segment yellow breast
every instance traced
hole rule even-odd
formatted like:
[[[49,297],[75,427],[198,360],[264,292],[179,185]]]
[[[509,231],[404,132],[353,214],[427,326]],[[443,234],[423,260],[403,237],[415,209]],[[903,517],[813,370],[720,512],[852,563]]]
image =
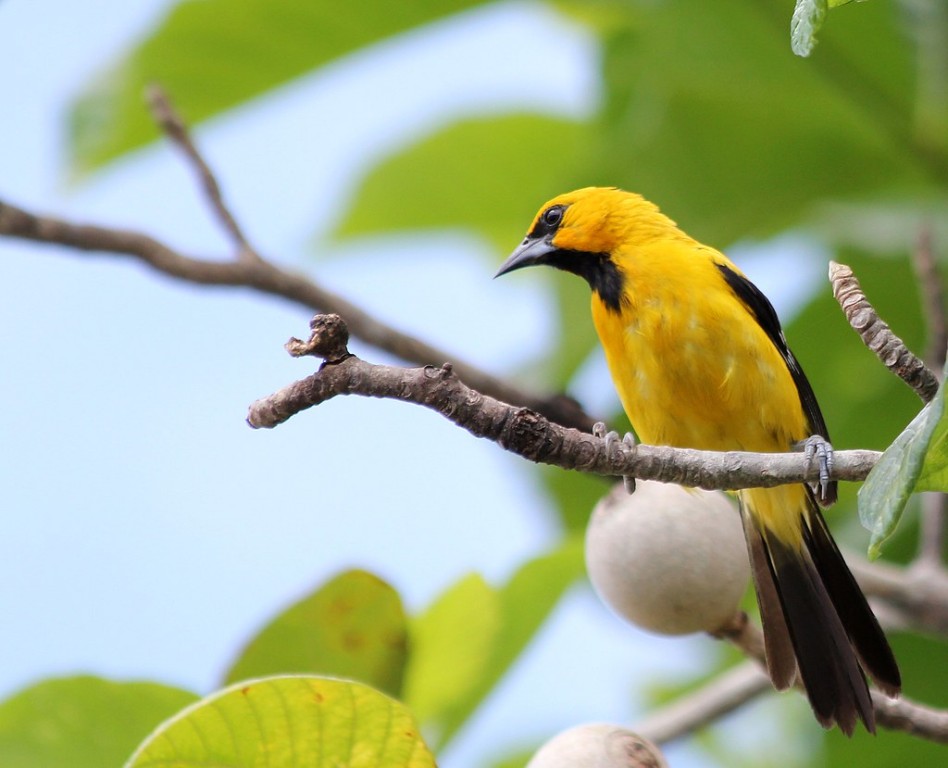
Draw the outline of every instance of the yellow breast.
[[[718,259],[730,265],[721,254],[691,242],[659,244],[641,248],[621,260],[628,300],[621,312],[611,311],[593,296],[593,316],[620,399],[641,441],[648,443],[713,450],[782,451],[808,436],[804,414],[793,379],[775,345],[724,281],[715,264]]]

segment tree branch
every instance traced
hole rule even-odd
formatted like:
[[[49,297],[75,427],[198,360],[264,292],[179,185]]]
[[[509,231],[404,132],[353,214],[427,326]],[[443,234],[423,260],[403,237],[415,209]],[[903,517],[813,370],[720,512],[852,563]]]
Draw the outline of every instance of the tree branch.
[[[909,350],[901,339],[894,334],[886,323],[881,320],[861,289],[858,280],[848,266],[830,261],[829,274],[834,294],[851,326],[860,336],[868,348],[875,353],[882,363],[913,389],[926,404],[934,397],[939,385],[937,377],[920,359]]]
[[[948,574],[942,569],[918,568],[916,562],[905,568],[877,561],[871,562],[845,551],[846,560],[850,569],[866,595],[884,600],[887,611],[891,612],[891,622],[897,622],[898,626],[948,637]]]
[[[750,487],[769,487],[794,482],[818,480],[819,467],[808,465],[802,453],[766,454],[743,452],[716,452],[655,446],[627,446],[553,423],[530,409],[514,407],[470,388],[459,379],[452,365],[409,369],[368,363],[348,352],[345,323],[336,315],[319,315],[311,323],[313,333],[307,342],[292,338],[286,346],[293,356],[316,355],[326,360],[317,372],[251,404],[246,421],[254,428],[273,428],[303,410],[340,395],[358,395],[402,400],[431,408],[476,436],[486,438],[532,461],[609,476],[631,476],[703,488],[731,490]],[[832,477],[841,480],[863,480],[878,458],[879,452],[858,450],[836,452]]]
[[[943,370],[948,349],[948,327],[943,286],[933,247],[931,226],[924,226],[912,251],[912,258],[917,278],[922,310],[925,317],[928,334],[928,346],[924,359],[933,371]],[[924,493],[921,497],[921,508],[918,552],[914,563],[915,567],[934,571],[943,569],[944,545],[948,523],[948,496],[941,493]]]
[[[756,661],[748,660],[720,674],[700,689],[678,699],[661,709],[648,715],[646,719],[633,726],[631,730],[660,745],[688,735],[737,709],[758,696],[773,689],[768,675]]]
[[[252,247],[239,224],[225,203],[220,186],[214,174],[194,143],[184,122],[173,107],[165,91],[155,83],[146,89],[146,97],[154,118],[158,125],[182,152],[186,159],[193,168],[211,208],[222,227],[231,237],[238,249],[237,259],[262,260],[257,251]]]
[[[944,365],[948,343],[948,320],[946,314],[943,285],[934,252],[931,227],[926,225],[920,232],[916,246],[912,251],[912,259],[918,282],[922,310],[925,318],[928,332],[928,348],[925,355],[926,362],[933,370],[941,370]]]
[[[588,431],[596,421],[572,398],[565,395],[542,396],[523,389],[384,323],[364,310],[305,276],[279,268],[251,246],[241,227],[225,203],[217,178],[191,138],[185,123],[161,88],[155,84],[148,89],[147,97],[155,120],[193,168],[205,198],[218,221],[237,247],[236,257],[231,261],[201,259],[186,255],[143,233],[74,223],[34,214],[0,200],[0,234],[44,243],[61,245],[88,252],[98,252],[131,257],[170,277],[197,284],[250,288],[262,293],[285,299],[317,312],[338,312],[347,318],[353,334],[369,345],[389,352],[406,361],[424,365],[441,362],[453,356],[455,367],[473,386],[500,399],[528,407],[563,425]]]
[[[940,492],[927,492],[921,494],[921,507],[918,551],[914,562],[914,566],[935,571],[943,571],[943,563],[944,545],[948,523],[948,495]]]
[[[61,245],[85,252],[98,252],[134,259],[169,277],[194,284],[250,288],[264,294],[285,299],[312,311],[332,311],[345,315],[354,334],[367,344],[389,352],[404,360],[422,365],[447,360],[450,354],[389,326],[342,297],[327,290],[307,277],[281,268],[264,259],[248,259],[229,261],[202,259],[184,254],[148,235],[139,232],[74,223],[56,218],[36,215],[0,199],[0,235],[49,244]],[[571,398],[564,396],[544,397],[525,390],[465,362],[457,361],[453,366],[473,386],[502,400],[528,407],[561,424],[589,431],[595,421]]]

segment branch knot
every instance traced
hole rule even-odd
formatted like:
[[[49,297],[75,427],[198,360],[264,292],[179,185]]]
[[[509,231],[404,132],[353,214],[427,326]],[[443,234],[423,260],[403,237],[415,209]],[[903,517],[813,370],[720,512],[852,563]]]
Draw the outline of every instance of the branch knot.
[[[291,356],[298,357],[310,355],[324,358],[324,365],[337,364],[352,356],[347,347],[349,333],[345,321],[337,314],[320,314],[313,317],[310,323],[311,333],[307,342],[293,337],[283,346]]]

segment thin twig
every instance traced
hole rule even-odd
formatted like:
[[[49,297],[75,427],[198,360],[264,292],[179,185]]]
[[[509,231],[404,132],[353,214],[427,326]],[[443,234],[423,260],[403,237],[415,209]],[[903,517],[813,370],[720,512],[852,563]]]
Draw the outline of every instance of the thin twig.
[[[718,675],[703,687],[672,702],[660,710],[649,714],[646,719],[632,727],[633,731],[660,745],[676,740],[712,723],[722,716],[734,711],[758,696],[773,689],[768,675],[756,661],[748,660]]]
[[[849,551],[844,551],[845,557],[850,569],[866,595],[883,601],[879,605],[890,619],[886,624],[942,636],[948,635],[948,573],[943,569],[919,568],[915,562],[907,568],[879,561],[871,562]],[[880,619],[886,618],[880,612]]]
[[[922,309],[925,317],[928,336],[928,346],[925,357],[928,366],[934,371],[939,372],[943,369],[948,348],[948,323],[943,285],[934,252],[932,230],[930,226],[923,226],[911,255],[918,282]],[[918,552],[913,566],[926,570],[937,570],[943,567],[944,547],[948,526],[948,497],[941,493],[924,493],[921,500]]]
[[[948,711],[935,709],[918,703],[904,697],[893,700],[873,689],[871,695],[878,724],[890,730],[902,732],[942,744],[948,744]]]
[[[807,461],[803,453],[715,452],[657,446],[632,446],[555,424],[530,409],[514,407],[466,386],[450,365],[410,369],[392,366],[371,364],[349,353],[344,344],[345,325],[337,315],[321,315],[313,319],[310,341],[291,340],[287,345],[293,355],[312,355],[328,358],[317,372],[251,404],[246,421],[254,428],[273,428],[303,410],[341,395],[358,395],[402,400],[431,408],[478,437],[484,437],[529,460],[601,475],[626,476],[676,483],[691,487],[732,490],[751,487],[766,487],[818,479],[820,468]],[[831,477],[842,480],[863,480],[881,454],[873,451],[837,451]]]
[[[944,546],[946,531],[948,524],[948,495],[940,492],[926,492],[921,495],[921,509],[918,551],[913,566],[928,569],[938,570],[943,568]]]
[[[397,329],[390,326],[337,294],[329,291],[304,275],[286,270],[267,260],[222,261],[196,258],[178,251],[148,235],[138,232],[75,223],[51,217],[40,216],[0,200],[0,234],[41,243],[66,246],[84,252],[103,253],[135,259],[163,274],[189,283],[247,288],[291,301],[311,311],[336,312],[346,317],[351,333],[367,344],[389,352],[408,362],[423,365],[453,360],[454,369],[474,387],[503,401],[528,407],[564,426],[590,431],[596,420],[585,413],[574,399],[556,395],[546,397],[527,391]]]
[[[184,122],[171,103],[165,91],[158,84],[152,84],[147,88],[146,97],[156,123],[183,153],[186,159],[193,168],[211,208],[223,228],[233,240],[238,249],[237,258],[241,260],[261,260],[260,255],[251,245],[241,227],[224,201],[222,192],[216,177],[194,143]]]
[[[736,611],[731,620],[716,631],[709,634],[718,639],[726,639],[738,648],[748,657],[755,660],[762,668],[766,670],[766,653],[763,635],[759,627],[752,623],[745,611]]]
[[[924,226],[920,233],[915,247],[912,251],[912,261],[914,265],[918,282],[922,308],[926,322],[928,337],[928,348],[925,355],[925,361],[932,370],[939,371],[943,368],[948,347],[948,320],[946,316],[944,289],[934,253],[932,230],[930,226]]]
[[[901,339],[894,334],[886,323],[881,320],[861,289],[850,267],[830,261],[829,275],[833,288],[833,292],[851,326],[860,336],[868,348],[874,352],[884,365],[904,381],[927,403],[934,397],[939,385],[937,378],[916,355],[909,350]]]

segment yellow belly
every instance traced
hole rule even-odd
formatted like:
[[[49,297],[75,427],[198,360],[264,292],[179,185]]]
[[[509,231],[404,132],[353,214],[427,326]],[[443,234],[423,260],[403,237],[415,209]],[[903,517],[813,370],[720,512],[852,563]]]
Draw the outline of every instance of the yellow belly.
[[[643,443],[714,450],[784,451],[808,436],[805,416],[791,374],[776,347],[742,305],[729,296],[703,297],[699,312],[687,296],[664,295],[662,302],[640,302],[635,312],[618,314],[604,308],[594,299],[593,315],[612,377],[625,410]]]
[[[699,281],[703,293],[696,297],[687,284],[668,283],[667,277],[660,290],[639,297],[619,314],[607,308],[593,296],[593,316],[621,402],[642,443],[709,450],[742,450],[762,452],[783,452],[810,435],[796,385],[779,351],[755,319],[724,284],[715,291],[715,282]],[[801,515],[807,504],[805,487],[799,485],[740,492],[751,515],[785,542],[798,546],[801,535]]]

